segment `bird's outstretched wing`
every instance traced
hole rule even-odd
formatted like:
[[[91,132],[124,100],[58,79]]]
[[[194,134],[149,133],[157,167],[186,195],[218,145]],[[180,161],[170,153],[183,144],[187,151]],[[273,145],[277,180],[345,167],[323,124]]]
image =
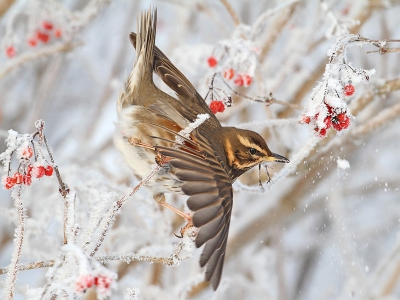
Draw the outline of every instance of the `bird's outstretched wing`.
[[[232,185],[230,179],[226,170],[224,161],[220,158],[217,152],[213,150],[205,138],[196,130],[191,133],[192,140],[196,145],[198,150],[194,150],[190,153],[175,147],[156,147],[160,154],[170,158],[169,164],[175,169],[175,173],[178,178],[184,182],[182,189],[183,193],[189,196],[187,203],[188,207],[194,212],[192,220],[194,226],[200,228],[195,241],[197,248],[206,244],[200,258],[200,264],[202,267],[206,265],[206,280],[211,282],[215,291],[218,287],[221,277],[224,261],[231,216],[233,198]]]

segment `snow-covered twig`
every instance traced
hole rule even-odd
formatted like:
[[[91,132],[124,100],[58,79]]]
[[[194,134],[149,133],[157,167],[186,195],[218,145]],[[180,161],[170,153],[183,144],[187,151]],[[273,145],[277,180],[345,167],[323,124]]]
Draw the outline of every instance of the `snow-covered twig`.
[[[33,262],[31,263],[21,264],[17,266],[18,270],[19,271],[23,271],[35,269],[40,268],[52,267],[53,266],[55,261],[53,260],[46,260],[48,261]],[[9,269],[8,267],[2,267],[4,268],[0,268],[0,275],[8,273]]]
[[[172,253],[168,256],[162,256],[144,255],[135,253],[117,254],[119,253],[96,256],[94,258],[101,263],[105,263],[109,261],[113,261],[118,260],[128,263],[135,261],[143,261],[153,263],[158,263],[163,264],[169,266],[177,266],[181,261],[191,257],[191,251],[187,251],[188,248],[192,248],[193,241],[197,233],[197,228],[192,227],[188,230],[183,231],[183,236],[181,242],[176,245]],[[186,252],[184,257],[181,257],[181,253],[184,251]]]
[[[15,281],[16,283],[17,275],[19,270],[18,266],[21,256],[23,240],[24,240],[25,222],[25,210],[21,200],[22,192],[21,194],[22,187],[18,186],[12,193],[12,197],[14,200],[14,205],[16,209],[18,216],[18,225],[15,231],[14,245],[14,249],[12,255],[11,262],[8,268],[6,281],[3,289],[3,293],[4,299],[13,299],[14,297]]]

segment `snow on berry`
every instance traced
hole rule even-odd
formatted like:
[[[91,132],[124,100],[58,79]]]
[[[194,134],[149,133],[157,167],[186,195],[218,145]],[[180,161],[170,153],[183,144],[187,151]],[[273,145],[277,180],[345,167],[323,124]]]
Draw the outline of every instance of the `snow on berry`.
[[[94,278],[94,283],[97,287],[99,294],[103,295],[104,294],[108,294],[110,289],[110,287],[113,282],[113,278],[104,275],[100,275]]]
[[[26,166],[26,174],[31,175],[33,169],[33,165],[31,164],[30,164]]]
[[[18,184],[22,184],[23,182],[23,175],[21,173],[17,172],[16,172],[13,177],[15,180],[17,185]]]
[[[229,80],[233,78],[235,73],[233,69],[231,68],[225,70],[223,75],[225,79]]]
[[[33,155],[33,149],[31,147],[27,147],[23,149],[22,149],[21,153],[21,157],[25,159],[28,159],[32,157]]]
[[[250,85],[252,81],[252,77],[250,75],[246,74],[245,73],[242,77],[243,79],[243,83],[245,87],[249,86]]]
[[[6,46],[5,53],[8,58],[13,58],[16,54],[16,50],[14,46],[8,46],[7,48]]]
[[[52,23],[47,21],[44,21],[43,20],[42,25],[45,30],[51,30],[53,29],[53,25]]]
[[[32,179],[31,180],[31,175],[27,174],[25,175],[23,175],[23,184],[28,186],[31,185]]]
[[[40,178],[44,176],[45,174],[45,170],[44,166],[40,165],[36,166],[35,166],[33,170],[33,174],[36,178]]]
[[[214,115],[215,114],[218,112],[223,112],[225,110],[225,106],[223,102],[221,101],[213,100],[210,104],[210,108]]]
[[[237,75],[234,81],[234,84],[237,86],[243,86],[244,82],[244,80],[242,76],[241,75]]]
[[[86,290],[87,289],[93,286],[94,282],[94,277],[90,274],[86,274],[78,277],[78,278],[75,285],[75,290],[78,292],[85,292]]]
[[[303,116],[302,119],[302,123],[304,123],[309,124],[311,120],[312,119],[308,116]]]
[[[355,90],[355,87],[351,84],[349,84],[345,86],[343,91],[345,92],[343,93],[347,96],[350,96],[354,94]]]
[[[4,175],[2,178],[2,184],[5,189],[11,189],[16,183],[16,182],[15,178],[7,176],[8,175]]]
[[[62,34],[62,33],[61,29],[55,29],[54,32],[54,36],[57,38],[61,38]]]
[[[217,63],[217,59],[213,56],[210,56],[207,61],[209,66],[210,67],[212,68],[216,66],[218,62]]]
[[[49,165],[47,167],[46,165],[45,171],[45,175],[48,176],[52,176],[53,172],[53,167]]]

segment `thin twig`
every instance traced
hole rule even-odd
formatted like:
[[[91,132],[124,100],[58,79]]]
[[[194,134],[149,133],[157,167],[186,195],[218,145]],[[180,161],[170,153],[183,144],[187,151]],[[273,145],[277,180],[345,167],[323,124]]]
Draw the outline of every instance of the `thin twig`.
[[[16,209],[18,216],[18,225],[15,231],[14,245],[14,249],[12,255],[11,262],[8,268],[6,281],[5,282],[3,293],[4,297],[3,299],[13,299],[14,297],[15,283],[17,278],[18,270],[19,272],[18,266],[21,256],[23,240],[24,240],[25,222],[25,210],[23,206],[21,199],[21,186],[18,186],[14,192],[13,190],[14,205]]]
[[[132,189],[132,191],[122,197],[122,198],[115,202],[113,206],[109,210],[105,218],[105,222],[99,239],[95,245],[94,249],[91,251],[90,256],[93,257],[96,253],[103,242],[110,226],[114,223],[115,217],[116,214],[125,202],[151,179],[161,168],[159,165],[156,165],[147,177],[146,177],[137,185]]]
[[[41,268],[52,267],[54,264],[55,260],[49,260],[45,261],[35,262],[23,264],[17,266],[18,271],[24,271]],[[0,275],[8,273],[9,269],[9,267],[2,267],[4,268],[0,268]]]
[[[76,43],[74,44],[70,42],[60,43],[38,50],[34,52],[28,52],[23,54],[16,59],[10,61],[4,68],[0,69],[0,80],[15,69],[22,66],[26,63],[46,57],[51,56],[57,53],[66,52],[70,51],[75,48],[81,45],[83,43]]]
[[[266,103],[267,105],[276,104],[284,105],[284,106],[299,110],[304,110],[301,106],[283,101],[275,99],[272,94],[272,93],[267,97],[252,97],[242,94],[238,92],[232,88],[223,80],[222,80],[225,85],[237,96],[253,101],[257,102]]]
[[[223,4],[230,15],[235,25],[235,26],[239,26],[241,23],[239,16],[237,14],[231,5],[228,0],[220,0],[222,4]]]

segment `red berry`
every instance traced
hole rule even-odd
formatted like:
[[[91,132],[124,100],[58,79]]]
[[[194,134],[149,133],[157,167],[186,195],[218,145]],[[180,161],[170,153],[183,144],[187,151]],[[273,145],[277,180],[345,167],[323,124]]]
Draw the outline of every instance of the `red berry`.
[[[323,137],[326,135],[326,130],[327,129],[323,128],[319,131],[320,136]]]
[[[11,58],[15,56],[16,55],[16,51],[14,47],[15,46],[8,46],[7,48],[6,46],[5,52],[7,57]]]
[[[5,176],[2,181],[3,181],[4,188],[7,189],[11,189],[16,183],[16,182],[15,178],[7,176]]]
[[[332,121],[330,117],[329,116],[324,119],[325,126],[326,124],[326,129],[329,129],[331,127],[332,123]]]
[[[309,124],[311,120],[309,116],[303,116],[303,120],[302,118],[303,123]]]
[[[220,101],[218,109],[218,112],[222,112],[221,113],[225,110],[225,106],[223,102],[221,101]]]
[[[20,184],[23,183],[23,175],[21,173],[17,172],[14,174],[14,178],[16,182],[16,184]]]
[[[324,137],[326,134],[326,129],[324,128],[320,129],[317,127],[315,127],[314,130],[318,133],[320,137]]]
[[[350,124],[350,119],[347,115],[345,119],[341,124],[343,129],[347,129]]]
[[[336,122],[332,122],[332,126],[335,130],[340,131],[343,129],[340,123]]]
[[[35,47],[37,44],[37,39],[35,38],[32,38],[28,39],[28,45],[31,47]]]
[[[49,41],[50,37],[49,35],[40,31],[38,31],[36,35],[37,38],[44,43],[47,43]]]
[[[336,117],[340,124],[341,123],[345,122],[345,121],[347,117],[345,113],[341,113],[336,116]]]
[[[350,96],[354,94],[355,90],[355,87],[353,85],[349,84],[350,85],[346,85],[344,88],[344,93],[346,96]]]
[[[234,76],[234,70],[231,68],[228,69],[224,71],[224,75],[223,75],[225,79],[229,80],[233,78]]]
[[[112,278],[102,275],[97,276],[99,277],[95,277],[94,282],[95,285],[102,288],[108,289],[113,280]]]
[[[252,77],[250,75],[246,74],[244,75],[243,76],[244,87],[245,85],[246,87],[250,85],[252,81]]]
[[[61,29],[55,29],[54,34],[55,37],[57,38],[61,38],[62,34],[62,33]]]
[[[235,78],[234,83],[236,86],[242,86],[244,83],[243,77],[240,75],[239,75]]]
[[[49,165],[45,168],[45,175],[48,176],[52,176],[53,172],[53,167]]]
[[[27,174],[28,175],[23,175],[23,184],[28,186],[30,185],[32,181],[31,180],[31,175]]]
[[[29,164],[26,168],[26,173],[27,175],[31,175],[31,173],[33,169],[33,165],[31,164]]]
[[[33,149],[30,147],[28,147],[22,150],[22,158],[28,159],[32,157],[33,155]]]
[[[53,29],[53,25],[52,23],[47,21],[43,21],[42,24],[43,28],[47,30],[51,30]]]
[[[329,105],[325,103],[326,106],[328,111],[328,115],[331,115],[333,111],[333,108]]]
[[[211,67],[215,67],[217,65],[217,61],[215,57],[214,56],[210,56],[207,61],[210,68]]]
[[[44,166],[37,166],[35,169],[35,176],[36,178],[40,178],[44,176],[45,174],[45,170]]]
[[[215,114],[218,112],[223,112],[225,109],[225,107],[222,101],[218,101],[214,100],[210,103],[210,108],[214,115]]]

